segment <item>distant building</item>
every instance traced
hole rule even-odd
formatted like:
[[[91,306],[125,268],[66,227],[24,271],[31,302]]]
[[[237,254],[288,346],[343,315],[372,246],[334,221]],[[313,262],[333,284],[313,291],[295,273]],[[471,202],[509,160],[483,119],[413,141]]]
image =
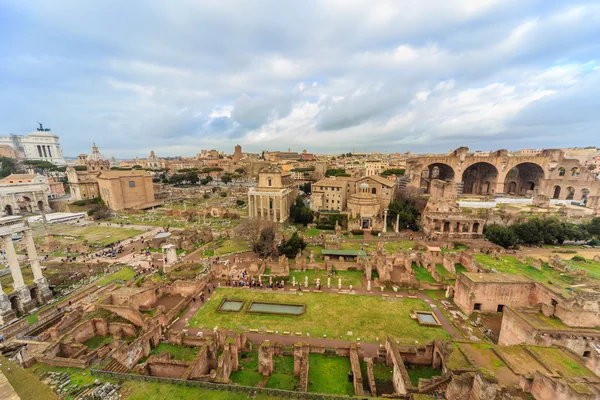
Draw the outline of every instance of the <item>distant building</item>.
[[[139,170],[121,171],[114,170],[112,171],[104,171],[98,174],[97,179],[100,196],[108,207],[113,210],[120,210],[134,208],[146,208],[154,206],[160,203],[155,201],[152,179],[152,175],[148,172]]]
[[[0,136],[0,145],[9,146],[13,149],[18,157],[27,160],[32,160],[47,161],[60,166],[67,165],[61,150],[59,142],[59,137],[51,133],[50,129],[44,128],[41,123],[36,132],[33,132],[27,135],[16,135],[12,134],[8,136]]]
[[[238,162],[241,160],[242,156],[242,149],[240,145],[236,145],[235,148],[233,156],[233,161],[237,163]]]
[[[38,210],[48,209],[48,198],[50,190],[48,180],[45,176],[34,174],[12,174],[0,180],[0,206],[6,215],[12,215],[27,212],[33,213]]]
[[[97,177],[98,173],[110,170],[110,162],[99,152],[98,147],[94,144],[92,148],[92,152],[89,156],[83,155],[78,156],[79,163],[88,169],[81,171],[71,167],[67,167],[66,171],[72,200],[81,200],[94,198],[99,196]]]
[[[294,202],[298,194],[298,188],[297,184],[291,176],[289,172],[284,172],[279,168],[272,165],[260,170],[258,182],[257,186],[249,189],[248,194],[249,217],[277,222],[284,222],[288,220],[289,216],[290,207]]]

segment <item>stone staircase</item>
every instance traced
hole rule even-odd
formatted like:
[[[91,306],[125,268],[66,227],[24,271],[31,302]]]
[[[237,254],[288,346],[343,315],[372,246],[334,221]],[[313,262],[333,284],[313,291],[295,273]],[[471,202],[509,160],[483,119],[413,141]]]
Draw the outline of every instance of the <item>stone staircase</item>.
[[[128,368],[117,360],[113,358],[111,358],[111,360],[106,364],[104,368],[102,368],[103,371],[121,373],[127,373],[129,372],[129,368]]]
[[[436,398],[444,398],[444,394],[447,388],[451,381],[451,377],[449,374],[448,376],[439,378],[419,391],[420,394],[426,394],[432,396]]]

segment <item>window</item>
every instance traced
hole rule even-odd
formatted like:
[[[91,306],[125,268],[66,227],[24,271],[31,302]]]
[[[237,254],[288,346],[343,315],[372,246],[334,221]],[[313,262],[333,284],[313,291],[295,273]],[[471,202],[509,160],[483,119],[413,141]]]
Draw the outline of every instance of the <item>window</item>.
[[[474,306],[474,310],[476,311],[480,311],[481,309],[481,303],[475,303]]]
[[[583,357],[587,358],[591,356],[591,352],[589,351],[584,351],[583,353]]]
[[[129,186],[130,188],[134,188],[136,186],[134,181],[129,181]]]
[[[503,311],[504,305],[500,305],[502,304],[498,305],[497,310],[497,312],[502,313]]]

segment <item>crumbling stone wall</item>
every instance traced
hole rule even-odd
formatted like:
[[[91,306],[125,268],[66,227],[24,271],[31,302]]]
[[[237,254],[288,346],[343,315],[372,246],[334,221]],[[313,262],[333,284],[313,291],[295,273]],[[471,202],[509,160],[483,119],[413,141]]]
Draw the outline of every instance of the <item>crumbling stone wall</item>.
[[[273,357],[274,349],[270,341],[264,341],[260,346],[258,350],[258,372],[264,376],[270,376],[273,371]]]
[[[356,396],[364,396],[363,381],[360,365],[360,361],[357,350],[357,344],[351,342],[350,346],[349,359],[350,357],[351,369],[353,374],[353,378],[354,392]]]
[[[308,392],[308,383],[309,361],[309,355],[310,349],[308,344],[299,342],[294,345],[293,349],[294,359],[294,375],[299,377],[299,391],[304,392]]]
[[[393,375],[392,382],[394,389],[396,395],[407,395],[413,388],[411,382],[398,349],[388,336],[386,339],[386,365],[389,367],[393,367]]]

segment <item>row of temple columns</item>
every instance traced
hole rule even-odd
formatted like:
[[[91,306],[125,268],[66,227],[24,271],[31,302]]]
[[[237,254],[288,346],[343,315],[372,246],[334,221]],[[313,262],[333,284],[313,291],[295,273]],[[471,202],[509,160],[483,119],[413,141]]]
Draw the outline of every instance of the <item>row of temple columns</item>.
[[[274,222],[285,222],[288,218],[290,204],[288,204],[288,198],[285,194],[279,195],[274,195],[250,193],[248,195],[249,217],[270,220]]]
[[[18,297],[17,306],[17,311],[24,313],[34,308],[36,302],[40,304],[46,302],[52,298],[52,294],[46,279],[43,275],[33,237],[31,229],[24,230],[24,238],[26,245],[28,257],[33,275],[34,281],[37,285],[38,298],[32,300],[29,288],[25,285],[20,265],[11,235],[6,235],[1,238],[2,242],[2,246],[5,251],[7,260],[13,281],[13,287]],[[5,323],[8,321],[3,321],[11,311],[11,305],[6,294],[4,293],[0,283],[0,323]]]
[[[435,231],[441,232],[458,233],[468,233],[483,234],[483,224],[476,222],[455,222],[447,221],[445,222],[441,222],[441,226],[436,223],[435,227]]]

